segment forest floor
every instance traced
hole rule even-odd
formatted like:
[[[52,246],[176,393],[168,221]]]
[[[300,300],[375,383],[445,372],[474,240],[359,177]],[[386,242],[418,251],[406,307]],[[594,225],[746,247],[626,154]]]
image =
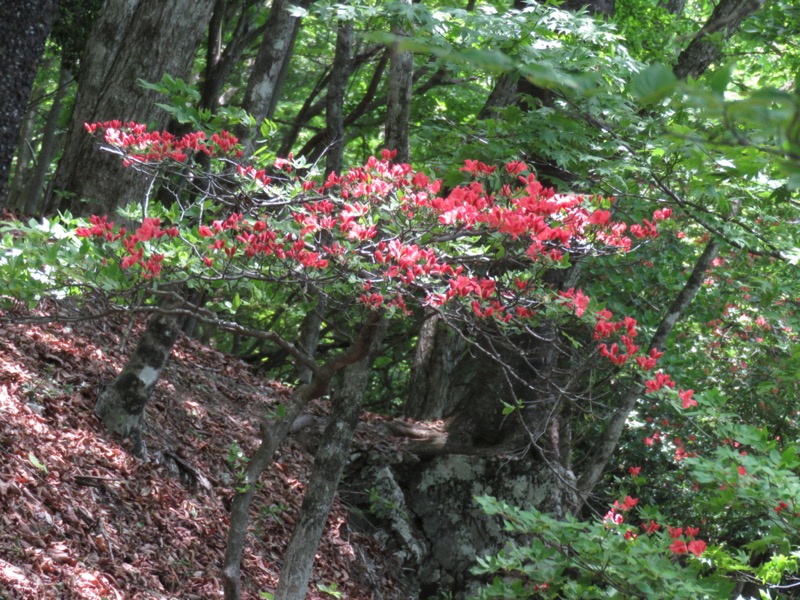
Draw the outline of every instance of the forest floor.
[[[148,409],[147,443],[149,459],[143,462],[129,454],[127,443],[110,434],[92,411],[98,392],[120,369],[143,327],[143,317],[135,319],[123,349],[128,320],[123,318],[60,324],[0,324],[0,599],[204,599],[221,597],[221,568],[229,519],[226,505],[232,496],[237,470],[258,445],[259,424],[290,390],[283,384],[266,379],[249,365],[188,338],[179,340]],[[242,565],[243,598],[268,598],[277,583],[282,555],[290,537],[314,458],[291,438],[281,447],[277,461],[264,474],[251,514],[250,531]],[[338,499],[331,512],[317,556],[307,598],[389,599],[398,577],[395,562],[379,541],[350,526],[346,509]],[[325,403],[315,403],[314,410],[324,413]]]

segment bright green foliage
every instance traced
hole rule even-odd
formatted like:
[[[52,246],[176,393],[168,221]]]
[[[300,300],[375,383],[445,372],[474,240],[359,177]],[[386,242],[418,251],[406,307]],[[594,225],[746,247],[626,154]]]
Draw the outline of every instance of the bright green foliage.
[[[578,600],[600,598],[726,598],[733,589],[733,584],[711,568],[718,561],[735,570],[737,563],[720,548],[701,546],[697,548],[699,556],[685,550],[678,555],[670,548],[676,541],[694,538],[683,533],[673,538],[665,524],[655,528],[648,518],[640,528],[636,519],[631,525],[625,522],[634,515],[631,509],[625,512],[624,522],[614,523],[610,518],[581,521],[571,517],[556,519],[535,510],[521,510],[489,497],[480,497],[477,501],[489,515],[502,517],[511,538],[522,542],[510,541],[506,549],[495,557],[479,559],[475,573],[501,574],[479,594],[479,598],[569,598]]]

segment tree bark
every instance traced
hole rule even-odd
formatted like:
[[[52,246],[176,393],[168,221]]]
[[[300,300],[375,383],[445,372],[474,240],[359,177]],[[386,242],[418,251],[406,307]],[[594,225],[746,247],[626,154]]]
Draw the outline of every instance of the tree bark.
[[[154,104],[161,99],[157,93],[139,86],[138,80],[159,81],[165,73],[184,80],[190,74],[199,43],[211,17],[214,0],[174,0],[170,2],[146,2],[142,0],[107,0],[96,21],[82,61],[74,110],[63,153],[57,169],[48,206],[70,211],[74,214],[109,213],[117,206],[142,199],[150,182],[131,169],[125,169],[117,157],[98,151],[95,141],[84,131],[84,123],[117,119],[155,124],[163,129],[168,123],[168,114]]]
[[[244,51],[262,35],[267,25],[254,29],[252,27],[254,14],[253,1],[242,3],[236,25],[223,51],[222,44],[225,34],[226,13],[229,9],[229,3],[224,0],[216,0],[214,10],[209,29],[206,53],[206,65],[201,92],[200,107],[214,112],[219,105],[224,86],[235,66],[239,61]]]
[[[744,20],[763,5],[764,0],[720,0],[709,19],[679,56],[673,70],[678,79],[697,78],[713,63],[719,60],[721,56],[721,49],[720,42],[726,41],[739,27]],[[709,37],[716,32],[721,32],[721,39],[717,43]]]
[[[301,328],[298,343],[300,349],[313,359],[316,356],[325,309],[326,304],[324,298],[320,297],[317,305],[306,313],[301,324]],[[312,369],[308,365],[302,364],[298,364],[295,370],[299,381],[304,384],[311,383],[313,375]]]
[[[344,125],[347,126],[353,123],[369,111],[372,107],[385,70],[389,60],[390,51],[386,50],[382,55],[376,66],[366,92],[359,103],[344,119]],[[315,135],[304,144],[298,155],[307,157],[313,161],[322,152],[317,149],[324,143],[325,135],[323,131]]]
[[[387,149],[397,151],[394,161],[400,163],[410,163],[409,124],[413,77],[413,53],[401,50],[396,42],[391,48],[389,75],[389,85],[385,131],[385,140],[384,144]],[[404,36],[408,34],[401,25],[395,25],[391,30],[395,35]],[[401,4],[411,5],[411,0],[400,0]]]
[[[454,407],[449,404],[452,399],[450,387],[459,356],[464,349],[464,340],[435,314],[427,315],[419,331],[404,410],[405,416],[415,419],[439,419],[448,415]]]
[[[57,9],[57,0],[34,0],[24,3],[13,0],[0,0],[0,13],[3,17],[0,21],[0,54],[3,58],[3,67],[0,71],[0,89],[4,91],[0,95],[0,205],[5,204],[7,197],[7,186],[13,156],[19,136],[20,128],[27,106],[30,94],[42,56],[46,39],[52,27]]]
[[[374,339],[379,332],[382,315],[376,312],[371,312],[361,329],[358,338],[348,350],[326,362],[323,366],[314,368],[314,376],[311,383],[295,389],[282,417],[270,424],[265,423],[262,427],[262,435],[261,444],[251,459],[232,502],[230,522],[222,573],[224,600],[238,600],[241,589],[241,558],[246,537],[249,511],[261,473],[272,462],[274,453],[288,433],[293,422],[300,414],[308,402],[326,393],[334,375],[349,365],[358,362],[368,355]]]
[[[344,149],[344,116],[343,112],[347,81],[350,75],[353,57],[353,25],[349,21],[340,23],[338,28],[335,55],[328,87],[326,110],[326,143],[327,147],[326,162],[326,173],[342,172]]]
[[[36,165],[34,161],[33,138],[35,134],[36,119],[39,107],[37,103],[29,103],[20,127],[17,147],[15,153],[15,162],[13,176],[10,180],[6,203],[8,207],[21,210],[25,203],[25,190],[29,183]]]
[[[341,373],[336,390],[333,395],[331,413],[314,460],[313,472],[308,483],[298,518],[285,555],[274,600],[304,600],[318,545],[339,484],[340,478],[348,458],[350,445],[359,419],[364,393],[369,382],[370,370],[385,329],[384,321],[373,337],[370,354],[358,362],[347,366]]]
[[[148,320],[145,331],[136,348],[123,369],[117,377],[101,394],[95,407],[95,412],[110,430],[132,440],[134,454],[142,455],[144,451],[141,437],[145,407],[165,365],[181,329],[181,318],[168,314],[155,313]]]
[[[249,79],[243,102],[243,108],[255,118],[257,132],[263,120],[272,118],[277,102],[280,89],[301,23],[301,18],[292,16],[289,10],[291,5],[288,0],[274,0],[271,7],[262,42]],[[254,149],[250,130],[241,129],[237,131],[241,140],[247,140],[247,149],[250,154]],[[302,0],[297,4],[304,8],[310,5],[313,0]]]
[[[63,106],[63,100],[69,88],[72,77],[71,71],[62,65],[59,74],[58,85],[43,130],[39,153],[31,177],[24,194],[24,204],[20,207],[24,214],[32,215],[38,212],[44,189],[45,180],[49,171],[53,157],[57,151],[56,134]]]

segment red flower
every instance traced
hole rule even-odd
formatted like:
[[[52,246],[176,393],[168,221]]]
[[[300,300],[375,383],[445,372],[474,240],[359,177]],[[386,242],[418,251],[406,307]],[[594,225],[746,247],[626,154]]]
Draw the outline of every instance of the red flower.
[[[611,214],[610,211],[596,210],[590,216],[588,222],[590,224],[597,225],[601,226],[609,223]]]
[[[518,175],[524,171],[528,169],[527,164],[519,160],[515,160],[505,164],[506,171],[511,175]]]
[[[681,527],[676,528],[670,527],[668,527],[668,531],[671,538],[675,539],[679,537],[683,534],[683,528]]]
[[[779,513],[786,508],[788,508],[788,504],[782,501],[778,503],[778,504],[774,509],[776,513]]]
[[[640,472],[642,467],[640,466],[638,467],[631,467],[629,468],[629,472],[631,476],[638,476]]]
[[[690,538],[693,538],[697,536],[699,532],[699,528],[693,527],[686,527],[685,532],[686,536]]]
[[[740,465],[738,468],[738,472],[740,476],[746,476],[747,474],[746,468],[745,467]]]
[[[688,551],[699,557],[705,551],[707,546],[706,542],[699,540],[693,540],[688,543]]]
[[[669,548],[673,553],[678,554],[685,554],[688,550],[686,542],[679,540],[675,540]]]
[[[623,503],[622,510],[626,511],[632,508],[638,504],[638,500],[637,498],[633,498],[630,496],[626,496],[626,497]]]
[[[697,401],[691,398],[695,390],[686,390],[680,389],[679,394],[680,400],[681,398],[683,408],[686,409],[697,406]]]
[[[648,534],[652,534],[658,531],[661,526],[654,521],[652,519],[649,524],[642,524],[642,529]]]

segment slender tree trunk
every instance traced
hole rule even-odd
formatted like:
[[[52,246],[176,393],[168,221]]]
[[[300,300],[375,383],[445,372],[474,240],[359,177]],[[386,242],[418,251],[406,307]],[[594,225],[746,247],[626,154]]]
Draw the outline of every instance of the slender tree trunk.
[[[343,370],[332,399],[331,413],[315,457],[312,475],[308,483],[298,518],[285,555],[278,586],[274,598],[278,600],[304,600],[318,545],[339,484],[339,480],[348,458],[350,445],[359,419],[364,393],[368,384],[371,367],[385,329],[385,321],[373,338],[370,354],[358,362],[350,365]]]
[[[57,8],[57,0],[33,0],[23,3],[16,0],[0,0],[0,56],[4,62],[0,72],[0,154],[0,206],[7,202],[7,187],[13,155],[19,138],[20,128],[29,100],[30,94],[43,53],[45,42],[53,23]]]
[[[36,165],[34,161],[33,138],[35,131],[36,118],[38,113],[38,102],[29,105],[21,125],[19,133],[19,138],[15,154],[16,158],[14,172],[9,187],[7,205],[12,208],[21,210],[25,203],[25,190],[29,183]]]
[[[712,44],[706,37],[712,33],[722,30],[726,40],[746,17],[761,6],[763,0],[721,0],[707,22],[680,56],[674,68],[675,75],[680,78],[698,77],[720,56],[718,47]],[[641,376],[629,388],[622,399],[620,408],[614,413],[598,445],[592,453],[589,461],[578,481],[578,488],[584,502],[602,476],[606,466],[616,448],[628,417],[635,407],[644,389]],[[713,238],[698,259],[688,280],[662,319],[650,343],[650,348],[662,348],[675,325],[696,295],[702,284],[704,274],[710,267],[719,250],[720,242]]]
[[[353,57],[353,25],[349,21],[340,23],[338,27],[335,55],[328,87],[326,113],[326,142],[327,146],[326,163],[326,173],[342,172],[344,149],[344,116],[343,112],[347,80],[350,75]]]
[[[352,124],[374,107],[378,105],[378,101],[375,100],[384,73],[390,57],[390,51],[386,50],[382,55],[376,66],[366,92],[357,106],[345,117],[344,122],[345,127]],[[306,142],[298,154],[313,160],[320,155],[324,148],[320,149],[320,145],[324,145],[325,136],[325,132],[319,132]],[[383,105],[384,101],[379,103]]]
[[[56,134],[63,106],[63,100],[68,90],[73,75],[69,69],[62,66],[60,70],[58,84],[51,107],[48,113],[43,131],[39,154],[30,180],[26,188],[24,205],[22,209],[24,214],[37,214],[42,196],[45,180],[50,169],[51,162],[57,151]]]
[[[389,87],[384,145],[388,149],[397,151],[395,162],[402,163],[410,162],[409,124],[413,77],[413,53],[401,50],[396,42],[391,48],[389,76]],[[404,36],[408,34],[399,23],[392,28],[394,35]],[[411,0],[400,0],[401,4],[411,5]]]
[[[309,357],[315,358],[319,342],[326,302],[321,296],[315,307],[307,312],[302,322],[298,344],[302,351],[306,353]],[[310,367],[304,364],[298,364],[296,368],[297,377],[300,382],[304,384],[309,384],[312,380],[313,373]]]
[[[125,169],[117,157],[98,150],[96,141],[86,134],[83,124],[116,119],[156,124],[162,128],[167,125],[169,115],[155,103],[163,100],[156,92],[144,89],[137,81],[159,81],[165,73],[184,80],[190,74],[198,46],[211,17],[214,0],[173,0],[169,2],[147,2],[143,0],[107,0],[96,21],[82,61],[74,110],[63,153],[57,169],[48,206],[81,214],[93,212],[108,213],[119,205],[143,198],[150,182],[131,169]]]
[[[678,17],[682,15],[684,8],[685,8],[686,0],[665,0],[660,3],[669,13]]]
[[[245,50],[258,39],[266,29],[266,25],[255,29],[252,28],[255,12],[252,8],[253,2],[245,2],[241,3],[239,16],[235,27],[223,51],[222,44],[225,34],[225,14],[229,9],[229,3],[224,0],[216,0],[214,11],[209,27],[209,31],[206,53],[206,65],[201,92],[201,107],[214,112],[219,104],[224,86],[235,66],[241,58]]]
[[[300,26],[301,19],[290,14],[291,3],[287,0],[274,0],[272,3],[262,42],[248,83],[243,102],[243,108],[256,119],[256,132],[262,121],[273,117],[281,86]],[[251,131],[239,130],[239,137],[244,140],[249,138]],[[313,0],[301,0],[298,4],[304,8],[310,5]],[[248,150],[254,150],[252,140],[248,140]]]
[[[293,422],[300,414],[308,402],[326,393],[334,375],[346,367],[361,360],[368,355],[374,339],[379,332],[382,315],[372,311],[361,329],[358,338],[348,350],[326,362],[323,366],[315,368],[312,383],[296,388],[281,418],[263,425],[261,444],[249,462],[243,478],[237,487],[240,491],[234,496],[231,507],[230,526],[227,541],[222,574],[224,596],[225,600],[238,600],[241,589],[241,561],[247,530],[249,510],[261,472],[273,461],[273,454],[288,433]]]
[[[136,348],[121,372],[101,394],[95,407],[95,413],[102,418],[107,428],[132,440],[134,454],[141,455],[144,451],[141,437],[145,407],[165,365],[181,329],[181,318],[168,314],[155,313],[148,320],[146,328]]]
[[[635,382],[629,387],[623,398],[619,409],[613,414],[599,443],[591,453],[589,461],[578,481],[578,490],[584,502],[602,476],[605,468],[615,451],[626,422],[644,392],[643,377],[639,376]],[[662,318],[658,328],[649,344],[648,351],[653,348],[663,349],[675,325],[699,291],[705,278],[705,274],[710,267],[720,248],[720,242],[712,238],[696,262],[693,270],[680,293],[676,296],[669,308]]]

